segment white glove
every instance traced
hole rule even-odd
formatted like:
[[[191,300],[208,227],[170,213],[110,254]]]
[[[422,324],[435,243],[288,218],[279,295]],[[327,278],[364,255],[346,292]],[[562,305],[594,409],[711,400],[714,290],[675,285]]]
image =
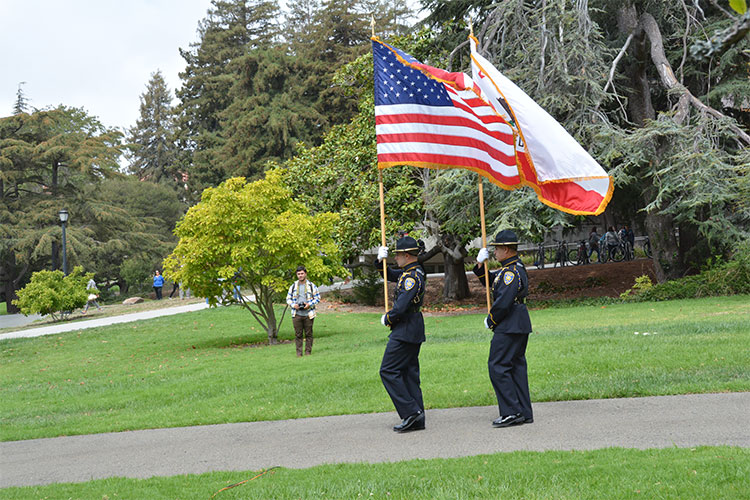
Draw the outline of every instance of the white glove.
[[[387,258],[388,256],[388,248],[384,246],[380,246],[378,250],[378,260],[381,261]]]
[[[488,317],[485,317],[484,322],[484,324],[485,328],[490,329],[492,328],[489,325],[488,321]]]
[[[478,263],[482,263],[488,260],[489,258],[489,253],[487,248],[481,248],[477,256],[477,261]]]
[[[381,319],[381,323],[383,326],[387,326],[386,323],[386,315],[384,315],[386,314],[382,315]]]

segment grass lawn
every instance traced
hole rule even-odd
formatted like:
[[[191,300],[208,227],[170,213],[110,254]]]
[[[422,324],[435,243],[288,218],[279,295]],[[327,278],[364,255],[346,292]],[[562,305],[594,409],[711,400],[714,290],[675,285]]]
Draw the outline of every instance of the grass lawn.
[[[256,479],[231,489],[219,492],[222,488],[254,477],[256,472],[220,472],[142,480],[113,478],[83,483],[1,489],[3,499],[11,500],[49,498],[88,499],[140,498],[153,500],[183,498],[224,499],[353,499],[358,498],[389,499],[572,499],[629,499],[636,498],[746,500],[750,495],[750,450],[733,447],[701,447],[690,449],[681,448],[638,450],[613,448],[591,451],[515,452],[454,459],[416,460],[396,463],[324,465],[307,469],[276,469]]]
[[[388,331],[379,324],[379,314],[325,313],[316,318],[313,356],[296,359],[293,344],[262,346],[265,335],[247,312],[237,308],[219,308],[152,320],[29,339],[0,341],[0,440],[13,440],[138,429],[388,411],[394,411],[379,379],[378,370]],[[538,310],[531,313],[535,333],[531,336],[527,353],[532,401],[543,401],[750,390],[750,297],[737,296],[665,302]],[[482,315],[433,316],[426,319],[427,339],[421,353],[422,385],[427,409],[496,404],[485,367],[491,334],[482,327]],[[292,339],[291,322],[286,319],[280,337]]]
[[[4,315],[7,314],[7,307],[6,302],[0,302],[0,315]]]

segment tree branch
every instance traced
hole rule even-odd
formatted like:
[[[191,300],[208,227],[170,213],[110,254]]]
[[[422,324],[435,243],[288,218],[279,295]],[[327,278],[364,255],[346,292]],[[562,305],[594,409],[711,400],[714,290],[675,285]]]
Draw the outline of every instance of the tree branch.
[[[453,63],[452,63],[454,55],[462,48],[470,42],[466,39],[465,41],[461,43],[451,52],[449,56],[448,66],[452,72],[453,69]]]
[[[678,82],[667,59],[664,51],[663,42],[659,27],[652,15],[645,12],[641,17],[641,26],[651,42],[651,58],[657,69],[663,85],[670,91],[681,94],[677,116],[683,119],[687,116],[686,110],[688,103],[716,118],[730,120],[724,114],[705,104],[693,95],[685,86]],[[750,145],[750,136],[743,130],[730,122],[729,127],[746,144]]]

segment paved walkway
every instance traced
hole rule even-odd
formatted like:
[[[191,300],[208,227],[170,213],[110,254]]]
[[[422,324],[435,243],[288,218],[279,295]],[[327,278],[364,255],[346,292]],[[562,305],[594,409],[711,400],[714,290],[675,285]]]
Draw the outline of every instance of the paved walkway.
[[[74,322],[57,324],[43,327],[33,328],[0,334],[0,340],[15,338],[26,338],[68,332],[120,323],[124,323],[200,310],[209,307],[205,302],[201,302],[187,305],[172,307],[108,317]],[[3,316],[0,316],[0,326],[6,327],[2,320]]]
[[[536,423],[496,430],[489,424],[497,415],[497,407],[480,407],[427,410],[427,430],[404,434],[396,434],[390,429],[398,420],[395,413],[363,414],[265,422],[244,423],[87,435],[0,443],[0,487],[50,484],[57,482],[79,482],[116,476],[138,478],[218,471],[256,470],[273,466],[304,468],[326,463],[383,462],[421,458],[456,457],[520,450],[582,450],[617,447],[642,449],[707,445],[726,445],[750,447],[750,392],[538,403],[534,404]]]

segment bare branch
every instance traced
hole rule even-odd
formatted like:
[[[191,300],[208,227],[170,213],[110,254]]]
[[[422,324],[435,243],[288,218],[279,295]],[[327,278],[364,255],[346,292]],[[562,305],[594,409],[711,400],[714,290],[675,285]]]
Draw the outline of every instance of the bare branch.
[[[452,72],[453,69],[453,58],[458,51],[462,48],[469,43],[468,39],[460,44],[451,52],[449,56],[448,67]]]
[[[688,102],[697,108],[701,111],[709,114],[719,119],[728,119],[724,114],[705,104],[693,95],[685,86],[678,82],[674,74],[671,66],[665,55],[661,33],[658,25],[652,15],[648,13],[644,13],[641,17],[641,26],[651,42],[651,57],[661,78],[662,83],[668,90],[687,96],[687,100],[680,99],[680,103],[684,106]],[[730,123],[729,127],[746,144],[750,145],[750,136],[746,132],[736,125]],[[679,116],[683,115],[678,111]]]
[[[713,5],[718,9],[722,11],[726,16],[734,20],[738,19],[730,12],[725,9],[719,4],[717,0],[710,0]]]

